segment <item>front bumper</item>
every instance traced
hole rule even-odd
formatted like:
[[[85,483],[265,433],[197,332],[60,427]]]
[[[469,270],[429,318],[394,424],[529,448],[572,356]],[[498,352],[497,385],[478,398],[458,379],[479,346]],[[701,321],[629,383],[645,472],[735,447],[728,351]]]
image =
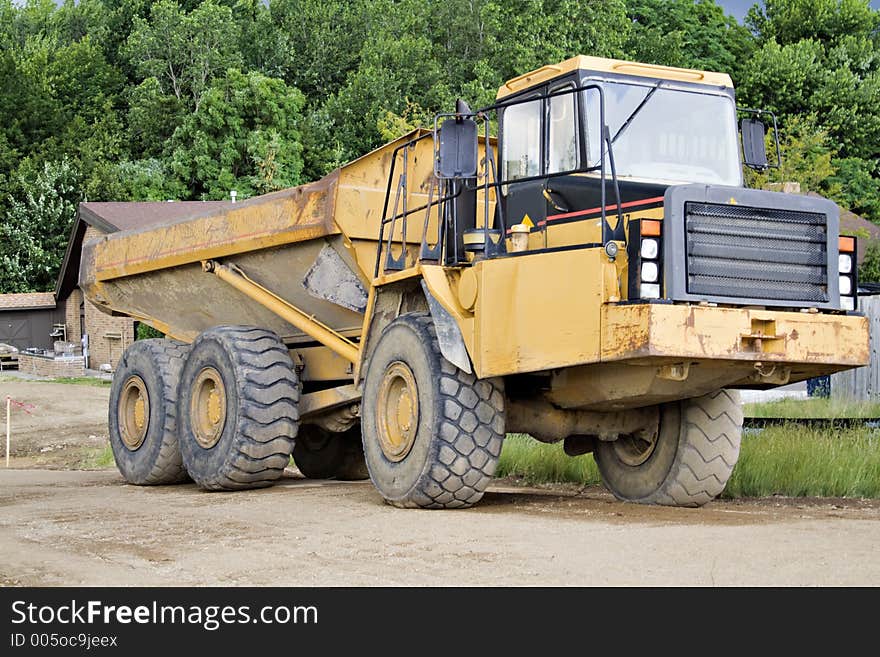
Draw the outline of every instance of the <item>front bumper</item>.
[[[765,310],[744,308],[645,303],[635,304],[604,305],[602,311],[601,360],[606,362],[648,357],[702,360],[724,360],[787,363],[809,366],[808,370],[822,369],[829,372],[867,365],[869,361],[869,324],[865,316]]]

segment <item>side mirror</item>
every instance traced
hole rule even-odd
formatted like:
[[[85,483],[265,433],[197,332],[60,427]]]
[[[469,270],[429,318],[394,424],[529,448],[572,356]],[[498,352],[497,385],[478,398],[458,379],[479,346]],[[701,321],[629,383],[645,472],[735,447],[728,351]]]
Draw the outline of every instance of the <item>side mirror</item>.
[[[442,122],[439,131],[439,145],[435,167],[435,173],[440,179],[463,178],[473,178],[477,176],[478,160],[478,135],[477,124],[473,119],[461,118],[450,118]]]
[[[765,143],[766,127],[764,123],[758,119],[746,118],[741,121],[740,130],[741,130],[744,164],[749,167],[761,171],[766,170],[769,166]]]

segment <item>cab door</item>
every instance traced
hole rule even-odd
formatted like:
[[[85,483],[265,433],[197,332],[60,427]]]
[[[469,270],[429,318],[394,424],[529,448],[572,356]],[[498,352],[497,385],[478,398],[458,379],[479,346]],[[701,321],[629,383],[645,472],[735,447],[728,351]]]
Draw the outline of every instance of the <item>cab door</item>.
[[[539,88],[531,95],[504,109],[501,119],[501,180],[507,182],[501,190],[505,212],[504,216],[507,227],[521,223],[529,223],[536,228],[546,220],[547,204],[542,194],[544,169],[544,88]]]

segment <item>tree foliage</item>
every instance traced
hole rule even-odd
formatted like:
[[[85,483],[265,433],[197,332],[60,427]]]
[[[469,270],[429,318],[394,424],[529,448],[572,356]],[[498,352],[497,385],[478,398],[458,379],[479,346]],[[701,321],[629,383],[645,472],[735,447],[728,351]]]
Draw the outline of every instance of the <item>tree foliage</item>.
[[[224,77],[217,79],[205,93],[201,110],[188,114],[172,136],[172,170],[185,186],[203,198],[225,199],[232,188],[245,197],[297,185],[301,180],[302,164],[300,139],[296,125],[304,98],[298,90],[290,88],[281,80],[267,77],[257,72],[245,74],[230,68]]]
[[[867,247],[864,260],[860,266],[858,274],[860,281],[867,282],[880,283],[880,242],[874,242]]]
[[[0,0],[0,219],[0,292],[51,289],[78,200],[225,199],[233,188],[242,198],[311,180],[414,127],[428,125],[436,111],[448,111],[459,96],[475,107],[491,104],[501,83],[514,76],[579,53],[727,72],[734,78],[740,104],[771,109],[778,117],[786,167],[765,176],[751,175],[756,184],[790,179],[880,223],[880,15],[864,0],[767,0],[753,8],[743,26],[709,0],[270,0]]]
[[[67,158],[56,162],[36,165],[31,161],[24,161],[12,180],[13,191],[7,198],[5,218],[0,225],[0,242],[4,245],[0,257],[0,286],[7,292],[27,292],[54,289],[60,263],[59,253],[63,255],[80,196],[77,172]]]

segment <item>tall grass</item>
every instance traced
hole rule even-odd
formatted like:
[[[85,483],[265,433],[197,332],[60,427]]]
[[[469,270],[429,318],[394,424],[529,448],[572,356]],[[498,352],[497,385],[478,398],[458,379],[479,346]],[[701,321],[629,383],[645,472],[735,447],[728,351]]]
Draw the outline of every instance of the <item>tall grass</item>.
[[[743,405],[746,417],[824,418],[880,418],[880,402],[868,402],[823,398],[809,398],[805,399],[786,398],[773,401],[748,404]]]
[[[758,432],[747,431],[743,437],[740,457],[724,492],[725,497],[748,497],[778,494],[790,496],[857,497],[880,498],[880,430],[868,428],[811,428],[798,425],[788,424],[783,426],[768,427]]]
[[[836,428],[807,428],[796,425],[783,425],[756,431],[746,431],[743,437],[740,457],[722,496],[730,498],[766,496],[776,494],[788,496],[851,497],[880,498],[880,430],[873,428],[840,429]],[[561,444],[549,445],[541,444],[524,435],[511,433],[505,442],[497,472],[498,476],[514,476],[529,484],[550,483],[573,483],[588,485],[602,483],[591,454],[572,458],[564,453]]]
[[[520,478],[527,484],[553,483],[600,484],[601,480],[594,460],[590,454],[574,457],[564,454],[562,443],[552,444],[541,443],[524,434],[507,434],[495,476],[510,476]]]

